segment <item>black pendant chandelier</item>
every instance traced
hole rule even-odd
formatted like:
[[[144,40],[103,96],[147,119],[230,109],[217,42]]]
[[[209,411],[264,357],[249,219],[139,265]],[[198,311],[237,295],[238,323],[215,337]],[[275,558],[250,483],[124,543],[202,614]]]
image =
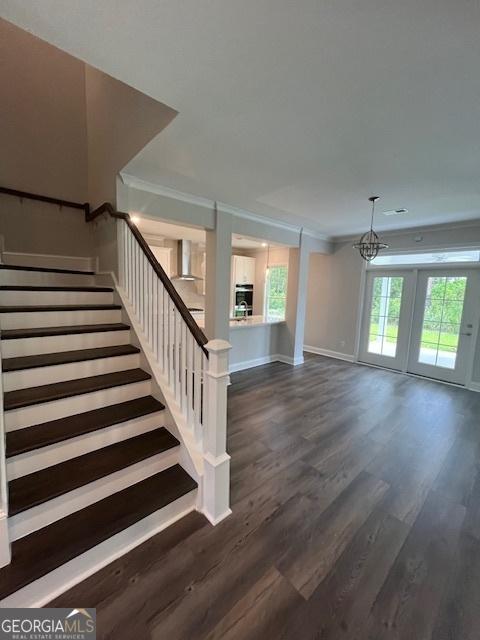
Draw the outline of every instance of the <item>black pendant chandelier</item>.
[[[372,203],[371,222],[370,230],[363,235],[358,242],[353,245],[354,248],[359,250],[361,257],[365,260],[369,262],[377,256],[380,250],[388,248],[387,244],[381,242],[377,234],[373,229],[373,224],[375,203],[379,198],[379,196],[373,196],[368,199]]]

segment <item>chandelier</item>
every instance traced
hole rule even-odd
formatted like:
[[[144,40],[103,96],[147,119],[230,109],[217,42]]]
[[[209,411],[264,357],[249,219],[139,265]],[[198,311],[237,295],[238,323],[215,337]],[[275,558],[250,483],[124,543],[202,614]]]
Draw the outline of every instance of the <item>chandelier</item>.
[[[373,229],[373,224],[375,204],[379,197],[380,196],[373,196],[368,199],[372,203],[371,222],[370,230],[364,234],[362,236],[358,242],[353,245],[353,248],[358,249],[362,258],[369,262],[377,256],[380,250],[388,248],[387,244],[380,242],[379,236],[377,234]]]

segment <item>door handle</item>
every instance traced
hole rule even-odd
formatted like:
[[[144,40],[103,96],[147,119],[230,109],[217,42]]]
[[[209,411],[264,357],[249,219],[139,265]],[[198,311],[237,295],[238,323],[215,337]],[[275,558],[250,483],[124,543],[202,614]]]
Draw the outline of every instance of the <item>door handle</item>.
[[[460,332],[460,335],[466,336],[470,336],[473,334],[470,332]]]

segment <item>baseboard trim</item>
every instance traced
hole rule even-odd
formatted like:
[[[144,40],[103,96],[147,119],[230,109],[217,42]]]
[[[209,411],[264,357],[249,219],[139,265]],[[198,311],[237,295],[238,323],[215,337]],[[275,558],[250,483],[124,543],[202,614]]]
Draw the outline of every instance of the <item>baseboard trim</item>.
[[[275,362],[279,362],[294,366],[302,365],[304,362],[303,354],[301,357],[294,358],[280,354],[272,354],[267,356],[232,364],[229,367],[229,373],[233,373]]]
[[[324,356],[345,361],[350,362],[355,362],[355,358],[353,354],[348,354],[321,348],[308,345],[304,345],[304,351],[306,352]]]
[[[232,373],[248,369],[278,361],[278,355],[270,355],[254,359],[237,363],[231,364],[229,367],[229,372]]]
[[[467,387],[468,389],[476,392],[480,392],[480,383],[476,382],[470,382],[468,386]]]
[[[296,366],[300,365],[304,363],[304,359],[303,355],[295,358],[292,358],[292,357],[279,354],[279,355],[276,356],[276,360],[283,363],[288,364],[292,366]]]

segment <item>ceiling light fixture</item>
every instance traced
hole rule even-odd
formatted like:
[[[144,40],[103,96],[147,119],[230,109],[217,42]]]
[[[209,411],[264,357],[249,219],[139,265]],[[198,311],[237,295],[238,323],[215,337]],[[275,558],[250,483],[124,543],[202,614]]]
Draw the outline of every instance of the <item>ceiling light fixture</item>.
[[[372,203],[371,222],[370,230],[364,234],[362,236],[358,242],[353,245],[353,248],[359,250],[361,257],[368,262],[374,259],[378,254],[380,250],[388,248],[387,244],[381,242],[377,234],[373,229],[373,221],[374,217],[375,203],[379,198],[379,196],[373,196],[368,199]]]

